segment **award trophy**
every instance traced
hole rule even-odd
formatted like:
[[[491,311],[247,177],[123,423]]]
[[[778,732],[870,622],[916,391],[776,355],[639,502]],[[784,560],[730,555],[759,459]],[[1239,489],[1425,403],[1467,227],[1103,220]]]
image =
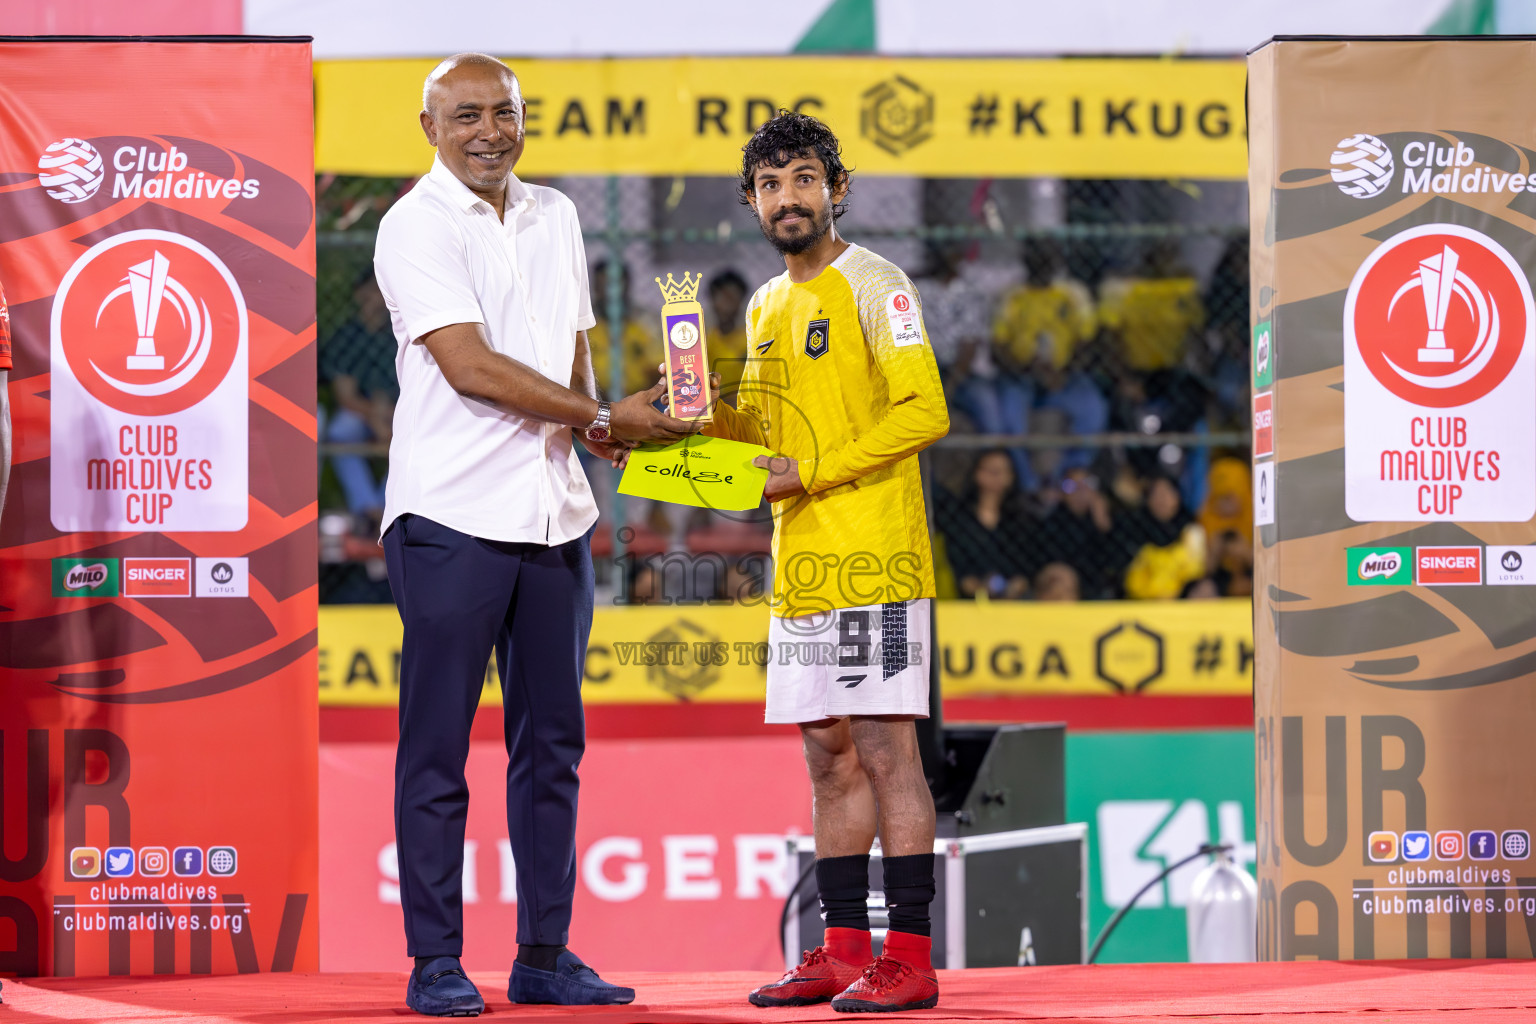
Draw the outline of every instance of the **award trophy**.
[[[702,275],[685,274],[680,284],[669,271],[665,284],[659,277],[655,279],[662,291],[665,300],[661,311],[664,342],[669,414],[675,418],[703,422],[711,422],[707,356],[701,305],[696,298]]]

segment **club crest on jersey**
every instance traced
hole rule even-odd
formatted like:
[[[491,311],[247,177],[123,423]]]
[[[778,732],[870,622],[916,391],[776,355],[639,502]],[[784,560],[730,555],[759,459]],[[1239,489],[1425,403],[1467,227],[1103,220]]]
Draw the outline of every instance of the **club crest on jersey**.
[[[829,319],[819,319],[810,321],[808,325],[805,346],[805,353],[813,359],[818,359],[828,351],[830,330],[829,325]]]

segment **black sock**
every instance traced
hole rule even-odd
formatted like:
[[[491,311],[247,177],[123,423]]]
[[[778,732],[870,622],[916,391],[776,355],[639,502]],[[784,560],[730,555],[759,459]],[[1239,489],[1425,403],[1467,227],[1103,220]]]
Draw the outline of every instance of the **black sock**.
[[[550,972],[555,970],[558,956],[568,948],[564,945],[519,944],[516,962],[535,969]]]
[[[925,936],[931,936],[929,909],[935,894],[934,868],[935,860],[934,854],[921,854],[883,858],[884,889],[890,930]]]
[[[819,859],[815,862],[815,874],[826,928],[841,927],[868,931],[869,855],[863,854]]]

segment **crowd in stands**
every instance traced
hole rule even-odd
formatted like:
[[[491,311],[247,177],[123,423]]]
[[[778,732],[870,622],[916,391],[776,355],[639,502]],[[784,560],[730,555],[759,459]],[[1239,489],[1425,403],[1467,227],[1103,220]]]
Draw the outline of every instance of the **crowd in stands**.
[[[918,283],[925,322],[950,402],[953,435],[990,435],[975,444],[938,449],[931,458],[934,534],[942,596],[982,600],[1198,598],[1248,595],[1252,586],[1251,484],[1247,453],[1202,445],[1104,444],[1094,435],[1236,432],[1246,428],[1248,404],[1247,240],[1234,239],[1202,286],[1171,241],[1147,241],[1125,271],[1075,277],[1068,245],[1033,239],[1022,250],[1020,283],[1001,291],[979,283],[968,243],[933,244]],[[396,390],[389,316],[370,272],[354,283],[351,317],[320,345],[321,440],[350,445],[387,442]],[[633,309],[628,266],[610,296],[610,264],[600,259],[589,273],[597,325],[589,332],[594,369],[604,392],[641,390],[654,382],[661,347],[655,311]],[[710,321],[709,350],[727,396],[733,395],[746,357],[745,310],[752,290],[741,274],[727,267],[711,275],[701,297]],[[766,514],[702,548],[689,539],[721,528],[699,510],[632,501],[623,509],[629,525],[659,537],[655,551],[765,549]],[[377,528],[383,502],[384,460],[351,449],[328,457],[333,486],[362,535]],[[623,588],[639,603],[656,599],[657,575],[636,562]],[[586,461],[604,513],[614,509],[616,473]],[[618,299],[621,370],[615,379],[610,314]],[[1042,447],[1004,442],[1021,437],[1054,439]],[[737,582],[761,586],[761,573],[739,573]]]

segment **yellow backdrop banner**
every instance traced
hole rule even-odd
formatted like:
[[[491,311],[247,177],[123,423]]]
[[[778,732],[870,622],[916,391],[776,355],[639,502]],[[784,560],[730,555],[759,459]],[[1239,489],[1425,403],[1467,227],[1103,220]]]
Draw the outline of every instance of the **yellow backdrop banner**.
[[[1250,601],[1233,599],[1195,602],[1088,602],[1068,604],[937,602],[943,692],[946,696],[1173,695],[1244,695],[1252,692],[1253,639]],[[768,661],[800,661],[837,655],[811,644],[768,647],[766,609],[761,606],[669,606],[597,608],[585,666],[584,700],[595,703],[762,702]],[[391,606],[322,606],[320,613],[320,701],[327,706],[388,706],[397,703],[401,622]],[[488,665],[483,702],[501,702],[494,665]]]
[[[782,106],[823,118],[840,135],[846,162],[860,173],[933,177],[1011,177],[1243,179],[1246,175],[1245,66],[1242,60],[1139,58],[1083,59],[940,59],[871,57],[508,59],[520,76],[527,105],[527,149],[517,170],[522,177],[612,174],[730,176],[738,173],[741,147],[754,129]],[[432,152],[417,122],[423,79],[435,63],[429,59],[319,61],[316,65],[316,164],[321,172],[383,176],[417,176],[430,166]]]

